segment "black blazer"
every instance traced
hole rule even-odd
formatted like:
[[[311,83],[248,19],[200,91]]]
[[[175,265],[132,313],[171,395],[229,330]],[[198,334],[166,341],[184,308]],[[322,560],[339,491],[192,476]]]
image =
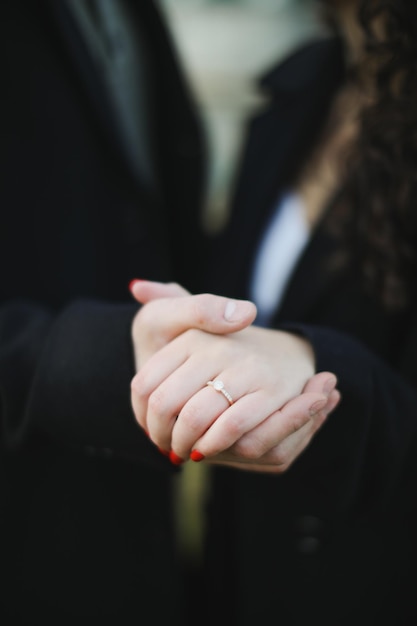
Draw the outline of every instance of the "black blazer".
[[[417,623],[416,583],[417,403],[417,319],[414,293],[408,309],[398,314],[385,313],[365,291],[352,267],[336,273],[328,272],[328,258],[337,245],[325,227],[328,212],[298,263],[273,322],[274,327],[291,328],[309,337],[316,352],[317,369],[336,372],[343,400],[308,449],[285,475],[277,477],[220,469],[213,471],[207,558],[210,565],[208,587],[211,597],[221,597],[230,610],[225,619],[213,623],[245,625],[271,623],[299,626],[310,623],[332,626],[396,624],[409,625]],[[260,82],[270,97],[269,107],[249,122],[247,140],[230,219],[224,233],[215,239],[212,263],[213,290],[239,297],[247,297],[252,263],[263,230],[274,202],[291,182],[310,151],[344,71],[344,53],[339,41],[332,39],[310,44],[294,53]]]
[[[86,46],[63,0],[18,0],[1,5],[0,70],[3,91],[0,100],[0,411],[1,429],[0,466],[0,568],[2,587],[0,594],[0,623],[10,626],[34,623],[69,625],[82,624],[183,623],[180,577],[174,543],[170,495],[173,466],[155,448],[136,425],[130,406],[130,381],[134,373],[130,326],[137,307],[127,289],[133,277],[180,281],[193,291],[201,279],[199,217],[203,146],[190,95],[179,71],[171,42],[152,3],[129,0],[132,16],[141,26],[152,67],[153,124],[158,176],[157,189],[149,189],[132,171],[111,110],[108,95]]]

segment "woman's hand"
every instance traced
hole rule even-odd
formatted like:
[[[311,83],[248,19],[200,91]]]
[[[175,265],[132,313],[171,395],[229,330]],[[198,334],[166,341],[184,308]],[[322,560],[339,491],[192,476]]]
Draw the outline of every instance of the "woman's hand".
[[[339,401],[339,393],[335,390],[336,378],[328,372],[314,375],[314,358],[309,344],[297,335],[252,327],[234,330],[250,323],[257,311],[252,303],[236,301],[209,295],[189,296],[179,285],[165,285],[143,281],[132,286],[132,293],[143,302],[148,302],[137,315],[132,333],[136,340],[136,358],[141,368],[132,381],[132,403],[137,420],[160,449],[170,453],[171,461],[178,462],[190,458],[229,465],[255,471],[281,472],[288,468],[307,445],[326,417]],[[222,380],[233,401],[231,405],[223,394],[206,384],[216,378]],[[237,321],[231,322],[223,312],[233,310]]]
[[[207,294],[192,295],[177,283],[162,283],[151,281],[135,280],[130,283],[130,290],[135,299],[142,304],[151,303],[139,310],[133,322],[132,331],[136,366],[137,370],[157,351],[183,332],[189,329],[194,328],[217,334],[226,334],[240,330],[251,324],[255,319],[257,311],[255,305],[249,301],[231,299]]]
[[[214,457],[206,459],[207,463],[233,467],[243,470],[280,474],[286,471],[307,447],[328,416],[336,407],[340,400],[340,393],[336,388],[336,377],[328,372],[320,372],[312,377],[305,386],[302,393],[290,401],[281,409],[256,428],[247,433],[230,448]],[[201,453],[197,447],[198,453],[192,452],[190,457],[198,461],[201,457]],[[273,445],[274,439],[279,440],[277,445]],[[323,406],[323,394],[326,399]],[[285,432],[290,433],[286,437]]]

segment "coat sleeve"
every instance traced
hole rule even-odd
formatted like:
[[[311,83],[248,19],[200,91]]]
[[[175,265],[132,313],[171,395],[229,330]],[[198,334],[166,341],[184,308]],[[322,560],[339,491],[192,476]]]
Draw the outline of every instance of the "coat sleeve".
[[[330,416],[313,441],[294,466],[294,480],[302,483],[311,503],[344,515],[353,512],[363,514],[392,511],[398,506],[403,512],[407,509],[416,509],[417,465],[417,393],[411,377],[405,376],[368,350],[361,342],[341,332],[320,327],[303,325],[292,329],[301,333],[310,340],[316,353],[316,371],[332,371],[337,375],[342,398],[338,407]]]
[[[0,409],[3,445],[9,450],[24,445],[35,436],[92,454],[115,455],[161,468],[172,468],[168,460],[159,453],[136,423],[130,404],[130,381],[134,374],[134,360],[130,329],[137,306],[91,301],[78,301],[65,308],[57,317],[34,303],[17,302],[3,306],[0,313]]]

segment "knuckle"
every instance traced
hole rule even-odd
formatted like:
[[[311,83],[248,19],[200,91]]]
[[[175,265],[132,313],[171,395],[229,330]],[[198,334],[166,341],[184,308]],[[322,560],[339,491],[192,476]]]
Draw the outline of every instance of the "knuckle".
[[[240,419],[236,417],[228,417],[224,424],[224,430],[228,439],[232,441],[235,441],[243,435],[243,425]]]
[[[251,460],[258,460],[263,456],[264,452],[264,445],[259,439],[252,436],[253,437],[244,437],[239,440],[235,445],[235,450],[238,455],[246,459]]]
[[[187,338],[187,340],[191,345],[195,345],[195,343],[200,335],[201,335],[201,331],[200,331],[196,328],[190,328],[185,331],[184,330],[183,336]]]
[[[148,405],[149,409],[153,414],[160,415],[164,413],[166,408],[166,396],[160,388],[156,388],[149,396]]]
[[[209,296],[206,294],[200,294],[195,296],[192,300],[192,313],[197,325],[203,326],[205,323],[207,315],[207,311],[209,303],[208,300]]]
[[[201,428],[202,418],[202,412],[200,407],[196,404],[188,403],[182,410],[180,414],[182,422],[189,432],[193,433],[199,433]]]
[[[146,372],[144,370],[140,370],[131,381],[131,391],[141,400],[146,400],[149,394],[149,388],[148,388]]]
[[[296,415],[292,418],[291,422],[292,434],[297,433],[300,429],[304,427],[307,422],[311,419],[310,416],[302,415]]]
[[[286,471],[287,468],[288,470],[289,464],[289,459],[288,454],[286,450],[283,450],[281,446],[279,446],[275,449],[274,456],[274,461],[275,465],[279,468],[281,472]]]
[[[134,318],[132,325],[132,338],[139,348],[150,345],[158,346],[161,342],[160,337],[160,330],[156,323],[160,318],[157,307],[156,303],[148,303],[141,308]]]
[[[142,305],[136,315],[134,319],[133,325],[136,331],[140,331],[143,326],[151,326],[155,318],[155,313],[154,309],[156,304],[150,301],[149,303]]]
[[[138,376],[138,374],[136,374],[132,379],[130,383],[130,387],[132,394],[138,395],[140,388],[140,382]]]

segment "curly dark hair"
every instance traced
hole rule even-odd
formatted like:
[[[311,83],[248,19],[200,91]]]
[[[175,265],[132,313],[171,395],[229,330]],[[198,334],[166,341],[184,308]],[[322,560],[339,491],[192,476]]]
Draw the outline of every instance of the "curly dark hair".
[[[339,220],[351,258],[359,265],[367,288],[379,297],[389,310],[400,309],[406,305],[414,286],[411,282],[416,263],[417,247],[417,0],[360,0],[359,19],[366,37],[365,62],[361,67],[365,67],[367,83],[371,80],[373,98],[360,112],[359,133],[351,149],[346,183],[337,203]],[[357,80],[363,80],[362,68]]]

